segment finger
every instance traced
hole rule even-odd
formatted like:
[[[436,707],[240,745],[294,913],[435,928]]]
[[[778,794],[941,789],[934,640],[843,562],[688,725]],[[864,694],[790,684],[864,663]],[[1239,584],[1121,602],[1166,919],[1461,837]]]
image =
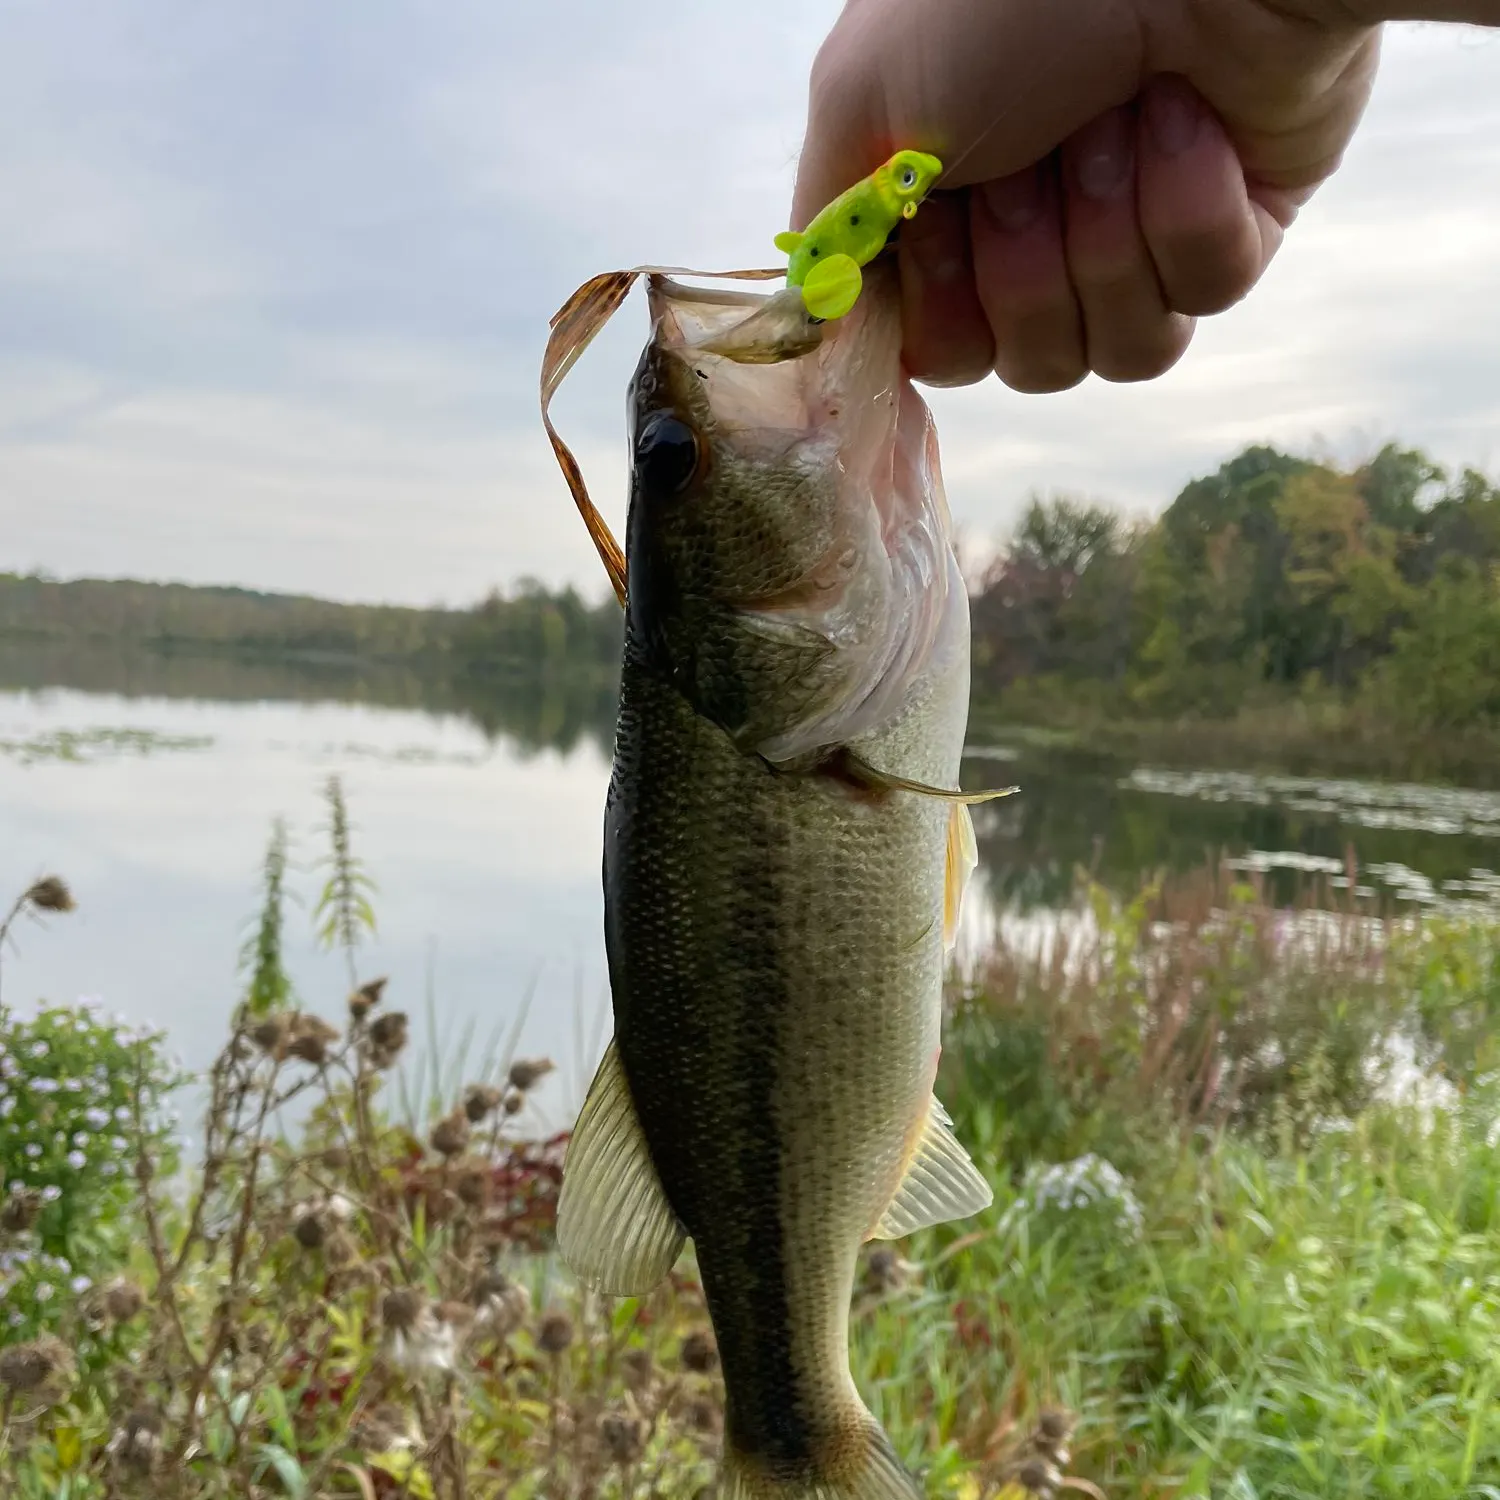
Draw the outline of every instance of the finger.
[[[931,151],[944,160],[947,186],[960,187],[1010,174],[1043,157],[1104,107],[1136,97],[1144,75],[1143,39],[1133,8],[1111,0],[1075,0],[1064,22],[1053,5],[998,4],[991,0],[951,0],[941,5],[916,5],[907,0],[851,0],[816,55],[811,77],[807,131],[797,175],[791,224],[799,229],[831,199],[903,147]]]
[[[1243,298],[1258,281],[1281,242],[1282,228],[1271,215],[1250,201],[1239,157],[1218,119],[1186,81],[1174,76],[1153,80],[1143,93],[1138,138],[1137,201],[1140,225],[1169,308],[1183,314],[1206,315],[1221,312]]]
[[[992,368],[995,344],[976,290],[969,238],[969,212],[964,194],[939,194],[930,199],[916,217],[903,223],[897,243],[902,295],[903,358],[912,377],[934,385],[967,385],[985,378]]]
[[[1021,173],[980,186],[971,192],[971,241],[977,291],[995,341],[994,370],[1001,380],[1016,391],[1035,393],[1062,391],[1080,382],[1088,372],[1081,312],[1070,282],[1064,248],[1060,191],[1054,159]]]
[[[1135,121],[1133,111],[1114,108],[1076,133],[1063,147],[1065,247],[1070,273],[1082,312],[1088,365],[1105,380],[1124,382],[1151,379],[1169,369],[1184,353],[1194,328],[1191,320],[1169,309],[1138,220],[1135,189]]]

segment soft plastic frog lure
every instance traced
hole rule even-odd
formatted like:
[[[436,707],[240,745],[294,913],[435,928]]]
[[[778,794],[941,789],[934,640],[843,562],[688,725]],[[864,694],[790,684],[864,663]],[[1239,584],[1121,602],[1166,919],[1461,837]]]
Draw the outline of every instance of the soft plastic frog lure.
[[[862,285],[861,267],[878,255],[901,220],[912,218],[943,168],[939,158],[919,151],[903,150],[824,207],[802,232],[785,231],[775,236],[776,247],[789,255],[787,284],[801,287],[808,312],[818,319],[838,319],[849,312],[859,297]]]

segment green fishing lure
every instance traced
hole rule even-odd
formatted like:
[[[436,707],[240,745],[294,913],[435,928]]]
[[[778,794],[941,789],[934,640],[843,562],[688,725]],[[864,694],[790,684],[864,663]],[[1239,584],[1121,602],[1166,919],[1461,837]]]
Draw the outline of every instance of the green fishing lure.
[[[878,255],[901,220],[912,218],[943,168],[936,156],[904,149],[824,207],[801,232],[787,230],[775,236],[776,247],[789,255],[787,285],[800,286],[808,312],[819,319],[838,319],[851,311],[862,289],[861,267]]]

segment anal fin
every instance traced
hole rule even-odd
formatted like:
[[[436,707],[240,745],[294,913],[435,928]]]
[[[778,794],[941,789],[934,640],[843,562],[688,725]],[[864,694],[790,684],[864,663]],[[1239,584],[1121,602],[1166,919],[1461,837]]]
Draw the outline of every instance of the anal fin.
[[[953,1133],[951,1118],[935,1096],[931,1096],[928,1114],[910,1163],[892,1201],[870,1235],[871,1239],[896,1239],[933,1225],[967,1217],[991,1205],[994,1193]]]
[[[598,1068],[566,1152],[557,1215],[557,1240],[562,1257],[581,1281],[599,1291],[618,1296],[641,1296],[653,1289],[672,1268],[687,1238],[670,1206],[648,1149],[613,1038]]]

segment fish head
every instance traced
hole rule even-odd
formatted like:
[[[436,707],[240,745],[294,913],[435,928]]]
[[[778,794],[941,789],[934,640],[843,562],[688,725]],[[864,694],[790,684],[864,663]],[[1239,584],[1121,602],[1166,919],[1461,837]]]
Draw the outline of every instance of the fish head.
[[[780,763],[841,742],[901,699],[913,667],[922,665],[954,583],[950,531],[931,419],[901,367],[899,297],[892,269],[876,268],[852,314],[833,325],[811,321],[795,287],[769,296],[741,292],[704,292],[656,275],[650,285],[653,332],[630,387],[631,494],[627,545],[629,626],[638,645],[704,715],[723,726],[743,747]]]

